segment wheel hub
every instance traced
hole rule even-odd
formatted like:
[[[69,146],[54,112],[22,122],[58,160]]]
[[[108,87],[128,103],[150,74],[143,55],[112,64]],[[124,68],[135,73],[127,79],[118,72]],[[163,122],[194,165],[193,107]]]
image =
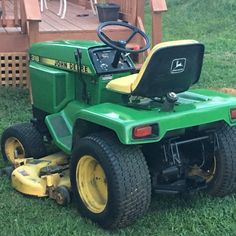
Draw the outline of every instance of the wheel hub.
[[[215,155],[212,159],[210,164],[211,164],[209,168],[206,169],[202,167],[202,168],[196,165],[193,166],[189,174],[191,176],[195,176],[193,175],[199,176],[205,179],[207,184],[208,183],[214,178],[214,177],[216,170],[216,159]]]
[[[76,172],[76,178],[77,188],[82,200],[88,209],[94,213],[99,213],[103,212],[106,207],[108,199],[108,192],[107,185],[106,176],[102,167],[97,160],[96,160],[91,156],[83,156],[79,161],[77,165]]]
[[[16,138],[15,137],[11,137],[7,139],[5,143],[5,152],[8,160],[12,163],[14,163],[15,159],[21,159],[25,158],[25,151],[23,146],[20,141]]]

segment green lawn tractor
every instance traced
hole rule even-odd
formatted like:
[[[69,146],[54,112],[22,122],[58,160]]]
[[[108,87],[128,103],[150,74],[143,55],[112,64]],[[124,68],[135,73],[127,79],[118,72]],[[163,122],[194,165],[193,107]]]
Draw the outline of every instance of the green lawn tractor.
[[[11,178],[13,187],[20,192],[28,195],[40,197],[50,196],[63,206],[67,204],[73,199],[82,215],[108,229],[120,228],[129,225],[145,214],[149,207],[152,193],[167,194],[180,194],[203,190],[212,195],[221,197],[234,192],[236,188],[236,97],[215,91],[189,88],[199,80],[204,56],[204,45],[194,40],[184,40],[157,44],[150,52],[140,70],[137,71],[129,53],[140,53],[148,49],[150,45],[147,35],[136,27],[124,22],[108,22],[100,25],[97,30],[98,35],[102,42],[88,41],[53,41],[34,44],[29,50],[30,62],[30,73],[33,102],[33,117],[31,122],[17,125],[8,128],[2,133],[1,144],[3,158],[14,166]],[[131,32],[129,38],[116,41],[110,38],[106,28],[112,26],[128,28]],[[132,48],[128,46],[136,35],[143,38],[144,46]],[[56,152],[48,153],[56,147]]]

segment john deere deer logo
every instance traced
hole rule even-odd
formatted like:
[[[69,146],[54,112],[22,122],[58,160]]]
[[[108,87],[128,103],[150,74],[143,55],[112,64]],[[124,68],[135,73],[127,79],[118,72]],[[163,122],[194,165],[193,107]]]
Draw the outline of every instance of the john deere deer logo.
[[[186,58],[177,58],[179,59],[175,59],[172,61],[171,68],[171,73],[173,74],[177,73],[181,73],[185,71],[186,63]]]

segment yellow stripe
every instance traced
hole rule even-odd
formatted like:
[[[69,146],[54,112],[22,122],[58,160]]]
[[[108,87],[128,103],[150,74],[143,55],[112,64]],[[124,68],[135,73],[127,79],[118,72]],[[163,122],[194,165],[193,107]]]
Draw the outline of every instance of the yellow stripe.
[[[62,69],[73,71],[78,71],[78,65],[75,63],[68,62],[59,60],[49,59],[51,58],[40,57],[36,55],[31,55],[30,58],[30,60],[38,63],[42,63],[42,64],[56,67]],[[81,70],[82,73],[91,74],[91,71],[89,67],[85,65],[82,65]]]
[[[49,65],[50,65],[54,66],[55,64],[55,60],[54,60],[47,58],[40,58],[39,61],[44,64]]]

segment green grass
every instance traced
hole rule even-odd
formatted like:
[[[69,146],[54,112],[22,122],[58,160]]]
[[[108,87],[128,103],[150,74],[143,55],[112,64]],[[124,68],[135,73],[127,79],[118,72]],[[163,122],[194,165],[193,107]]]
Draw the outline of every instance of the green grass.
[[[218,236],[227,235],[231,236],[236,235],[236,195],[229,196],[224,198],[213,198],[203,194],[196,194],[184,197],[154,195],[151,206],[146,216],[130,227],[121,230],[110,232],[103,230],[88,220],[82,218],[73,205],[66,208],[60,207],[53,201],[49,199],[39,199],[26,197],[18,193],[11,188],[9,180],[4,176],[0,181],[0,236],[11,235],[43,235],[45,236],[64,235],[155,235],[160,236],[165,235],[188,235],[192,236],[197,235]],[[216,0],[212,1],[200,0],[169,0],[168,5],[169,9],[164,18],[164,40],[189,39],[196,39],[204,43],[206,47],[206,52],[203,71],[200,83],[196,86],[203,87],[217,88],[224,87],[236,87],[236,33],[235,29],[236,9],[236,4],[235,0]],[[5,89],[0,89],[0,134],[6,126],[7,127],[12,124],[29,120],[31,116],[31,109],[27,91],[23,90]],[[147,31],[149,28],[150,16],[147,13],[146,22]],[[0,162],[0,168],[4,163]]]
[[[236,32],[235,28],[236,10],[236,0],[216,0],[212,1],[200,0],[167,0],[168,6],[168,12],[165,14],[163,22],[164,29],[163,30],[163,41],[186,39],[195,39],[205,44],[205,53],[204,64],[201,79],[198,86],[203,87],[217,88],[224,87],[232,87],[236,88]],[[150,31],[150,15],[146,19],[146,26],[147,31]],[[149,7],[146,7],[146,12],[149,12]]]

